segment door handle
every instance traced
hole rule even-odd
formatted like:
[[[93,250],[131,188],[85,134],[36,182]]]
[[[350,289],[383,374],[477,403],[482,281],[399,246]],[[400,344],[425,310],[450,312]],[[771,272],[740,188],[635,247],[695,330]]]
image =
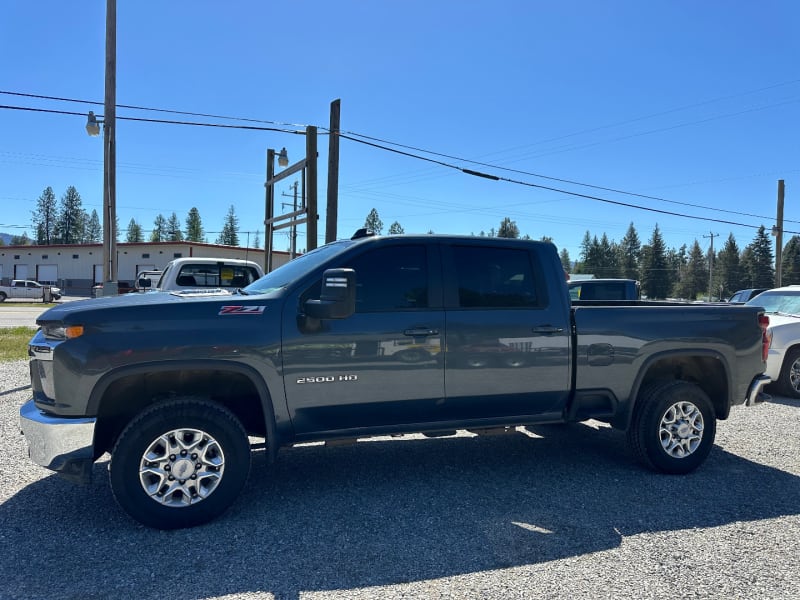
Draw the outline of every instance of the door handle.
[[[427,336],[438,335],[439,331],[435,329],[433,329],[426,327],[420,327],[416,328],[412,328],[404,330],[404,335],[414,337],[423,337]]]
[[[541,326],[533,327],[532,330],[533,333],[539,335],[552,335],[564,332],[563,328],[551,326],[547,325],[548,326]]]

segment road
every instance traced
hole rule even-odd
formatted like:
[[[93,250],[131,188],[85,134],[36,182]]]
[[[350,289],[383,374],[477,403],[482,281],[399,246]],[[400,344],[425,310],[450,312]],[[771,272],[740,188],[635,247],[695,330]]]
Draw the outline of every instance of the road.
[[[713,598],[800,598],[800,403],[782,398],[753,408],[735,407],[729,420],[719,424],[717,443],[705,465],[689,476],[662,476],[640,468],[626,450],[623,434],[596,423],[532,428],[497,436],[427,439],[417,436],[368,440],[349,446],[306,445],[282,450],[271,466],[257,450],[248,484],[233,508],[216,521],[195,529],[165,532],[147,529],[130,520],[116,505],[107,482],[108,456],[99,459],[90,486],[76,486],[30,463],[18,426],[18,408],[29,396],[26,361],[1,365],[0,431],[3,453],[0,479],[0,598],[194,598],[234,600],[410,599]]]
[[[31,305],[28,301],[5,300],[7,301],[0,303],[0,328],[25,326],[28,327],[36,327],[36,318],[50,306],[42,304],[38,306],[35,304]],[[58,302],[61,303],[77,300],[86,299],[81,297],[65,296]]]

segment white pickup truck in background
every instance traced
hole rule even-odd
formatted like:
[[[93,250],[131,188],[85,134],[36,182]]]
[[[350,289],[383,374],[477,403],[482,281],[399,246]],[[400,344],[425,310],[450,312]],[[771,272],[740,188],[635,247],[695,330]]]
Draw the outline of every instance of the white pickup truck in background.
[[[32,280],[12,280],[10,286],[0,286],[0,302],[10,299],[29,299],[33,300],[40,299],[44,301],[48,300],[47,295],[49,289],[50,298],[54,300],[60,300],[62,292],[59,287],[44,285]]]
[[[255,281],[264,275],[262,267],[256,262],[247,260],[192,257],[183,257],[171,261],[166,265],[155,287],[144,278],[139,278],[136,285],[143,289],[156,289],[161,291],[222,289],[232,291],[246,286]]]

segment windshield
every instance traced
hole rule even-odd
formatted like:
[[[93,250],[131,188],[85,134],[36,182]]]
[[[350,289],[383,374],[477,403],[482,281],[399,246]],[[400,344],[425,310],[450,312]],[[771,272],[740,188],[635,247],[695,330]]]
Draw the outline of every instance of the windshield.
[[[244,292],[248,294],[258,294],[269,293],[284,288],[351,246],[354,242],[346,240],[327,244],[300,256],[281,266],[244,288]]]
[[[780,313],[794,315],[800,315],[800,288],[796,291],[770,291],[762,293],[745,303],[748,305],[759,306],[763,306],[767,313]]]

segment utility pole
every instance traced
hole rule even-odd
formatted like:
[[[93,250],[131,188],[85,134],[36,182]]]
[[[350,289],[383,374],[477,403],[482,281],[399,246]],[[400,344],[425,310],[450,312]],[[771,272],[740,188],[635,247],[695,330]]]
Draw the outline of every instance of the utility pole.
[[[297,236],[297,226],[293,219],[291,227],[291,232],[290,259],[294,259],[297,254],[296,246]],[[297,201],[298,203],[298,182],[296,181],[292,184],[293,192],[293,212],[297,212],[298,208]],[[290,195],[282,192],[282,196],[288,196]],[[281,203],[282,207],[286,207],[286,203]]]
[[[782,283],[782,254],[783,220],[784,198],[784,180],[778,180],[777,215],[776,225],[773,229],[773,234],[776,238],[775,267],[775,283],[776,287],[781,287]]]
[[[116,226],[115,169],[115,118],[116,96],[116,0],[107,0],[106,16],[105,83],[104,116],[104,152],[103,213],[103,295],[116,295],[118,291],[117,275]]]
[[[331,104],[330,117],[328,171],[327,188],[327,200],[325,244],[337,240],[338,202],[338,187],[339,153],[340,107],[340,99],[336,99]]]
[[[714,238],[720,234],[716,233],[710,232],[708,236],[702,236],[705,238],[710,238],[709,263],[709,272],[708,295],[708,301],[711,302],[712,296],[713,265],[714,257]]]

